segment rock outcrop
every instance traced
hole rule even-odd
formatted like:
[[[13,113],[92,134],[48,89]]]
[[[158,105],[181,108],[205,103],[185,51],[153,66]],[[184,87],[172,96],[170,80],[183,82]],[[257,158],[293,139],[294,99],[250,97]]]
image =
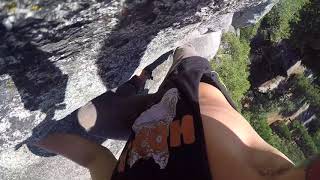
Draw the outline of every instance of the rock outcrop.
[[[0,55],[0,171],[0,179],[57,179],[49,174],[69,172],[69,176],[55,176],[68,179],[72,176],[76,179],[84,179],[88,177],[88,173],[78,173],[75,167],[57,168],[57,164],[66,162],[60,157],[45,158],[49,154],[25,146],[28,142],[40,137],[53,129],[64,131],[75,130],[76,124],[71,121],[73,114],[69,115],[87,102],[107,91],[115,88],[129,79],[132,75],[136,74],[163,54],[184,43],[198,38],[201,39],[205,34],[214,33],[208,36],[219,41],[222,32],[228,30],[232,22],[243,22],[245,17],[236,20],[233,16],[235,12],[245,12],[263,6],[271,1],[249,0],[154,0],[84,0],[76,1],[72,0],[64,1],[60,0],[52,1],[41,0],[17,1],[5,0],[0,3]],[[156,77],[159,81],[149,83],[150,92],[156,91],[161,79],[170,65],[165,63],[155,70]],[[125,142],[108,141],[112,151],[117,154]],[[209,49],[203,52],[207,57],[212,57],[217,49],[213,49],[211,54]],[[46,171],[42,166],[51,167]],[[218,43],[214,42],[212,46],[216,47]],[[251,22],[249,18],[245,20]]]
[[[234,14],[235,18],[233,20],[232,25],[237,28],[238,27],[244,27],[256,24],[256,23],[264,17],[273,7],[273,6],[279,2],[279,0],[266,0],[268,1],[261,2],[259,5],[251,7],[252,8],[245,8],[242,12],[241,10],[237,12]]]

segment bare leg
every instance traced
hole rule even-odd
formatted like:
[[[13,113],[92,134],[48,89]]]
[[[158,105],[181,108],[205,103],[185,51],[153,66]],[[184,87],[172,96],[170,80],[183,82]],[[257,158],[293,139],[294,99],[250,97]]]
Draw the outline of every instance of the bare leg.
[[[139,77],[135,77],[123,85],[119,87],[116,93],[108,92],[89,103],[78,110],[78,116],[79,124],[88,132],[98,136],[116,139],[126,139],[131,132],[131,127],[135,120],[142,112],[161,99],[161,91],[155,94],[145,95],[137,95],[139,87],[143,86],[145,81],[149,78],[149,74],[144,71]],[[173,56],[173,64],[168,74],[184,59],[193,56],[198,56],[193,46],[189,44],[183,46],[176,49]]]
[[[59,154],[71,160],[76,163],[89,169],[91,176],[93,180],[104,179],[108,180],[111,179],[112,174],[117,162],[116,158],[113,155],[108,149],[100,145],[87,140],[79,136],[68,134],[61,133],[57,134],[51,134],[47,137],[33,145],[35,145],[51,152]]]
[[[77,115],[79,124],[88,132],[94,135],[115,139],[121,139],[125,140],[131,132],[131,127],[135,120],[139,115],[141,113],[149,107],[155,102],[159,99],[157,94],[143,95],[137,95],[139,87],[143,87],[144,83],[148,77],[148,73],[144,72],[139,77],[135,77],[128,82],[123,85],[119,87],[116,93],[110,91],[96,98],[84,106],[79,109]]]

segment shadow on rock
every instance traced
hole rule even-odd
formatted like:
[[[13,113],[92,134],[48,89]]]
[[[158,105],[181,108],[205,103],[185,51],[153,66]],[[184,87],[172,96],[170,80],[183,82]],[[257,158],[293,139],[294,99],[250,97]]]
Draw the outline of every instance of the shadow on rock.
[[[45,121],[41,122],[38,126],[34,128],[32,132],[32,136],[25,141],[21,143],[16,146],[16,149],[20,147],[24,144],[27,144],[28,149],[34,154],[40,156],[45,157],[54,156],[57,154],[51,153],[33,145],[33,142],[35,142],[43,138],[49,134],[56,133],[64,133],[80,135],[82,137],[101,144],[102,143],[107,139],[103,137],[94,136],[92,135],[87,133],[79,124],[77,120],[77,110],[61,120],[57,121]]]
[[[65,108],[64,100],[68,77],[52,62],[49,59],[52,54],[48,52],[42,51],[39,47],[37,39],[37,34],[32,33],[32,29],[43,28],[49,29],[57,24],[55,22],[49,23],[41,23],[43,20],[35,19],[28,19],[25,24],[22,24],[9,31],[2,27],[0,29],[0,75],[7,74],[10,76],[19,94],[25,109],[32,111],[40,111],[46,115],[44,122],[49,122],[53,119],[55,111],[61,109]]]
[[[181,28],[191,23],[185,20],[185,18],[194,16],[198,9],[196,7],[210,0],[204,0],[198,3],[192,2],[180,4],[176,1],[166,2],[150,0],[138,2],[130,0],[127,0],[124,4],[124,8],[119,16],[120,21],[105,41],[97,60],[96,63],[99,69],[99,74],[106,87],[109,89],[115,88],[127,81],[139,66],[142,58],[148,47],[148,46],[153,39],[160,31],[172,26],[176,23]],[[151,62],[157,59],[157,58],[150,60]]]
[[[145,26],[145,29],[141,29],[141,25],[151,23],[153,23],[157,15],[152,12],[153,1],[147,1],[147,3],[138,5],[138,6],[131,9],[124,9],[120,15],[122,19],[120,22],[112,32],[110,36],[106,39],[96,62],[99,68],[99,74],[104,83],[108,89],[115,88],[122,84],[129,79],[140,64],[140,60],[149,43],[152,39],[152,37],[156,35],[159,29],[151,29]],[[125,6],[130,6],[129,1],[127,1]],[[144,35],[148,35],[145,37],[139,36],[139,34]]]
[[[17,88],[26,109],[32,111],[39,110],[46,114],[46,118],[37,127],[33,128],[33,135],[24,142],[16,146],[17,149],[22,145],[42,137],[49,133],[56,132],[64,132],[81,134],[97,141],[102,141],[101,139],[89,136],[79,126],[76,120],[76,111],[62,120],[57,121],[53,120],[54,112],[59,109],[65,108],[64,100],[68,76],[63,73],[49,58],[53,52],[55,56],[60,51],[45,52],[38,48],[50,42],[58,42],[63,39],[63,31],[62,35],[51,33],[52,36],[38,39],[37,34],[31,33],[34,28],[39,29],[45,25],[47,30],[52,26],[57,26],[58,23],[45,21],[40,19],[32,19],[21,25],[16,27],[10,32],[2,32],[0,37],[2,42],[0,51],[5,54],[5,66],[0,68],[0,74],[9,74],[12,78]],[[209,0],[193,1],[188,3],[180,4],[175,1],[169,3],[160,1],[149,0],[145,1],[135,1],[127,0],[124,4],[124,8],[119,16],[120,21],[108,36],[103,45],[96,61],[99,75],[107,88],[112,89],[128,81],[140,64],[143,56],[153,38],[162,30],[178,23],[179,29],[195,22],[196,18],[191,21],[185,19],[194,16],[202,4],[204,7]],[[35,154],[41,156],[48,156],[53,155],[28,144],[29,149]],[[79,30],[82,22],[74,24],[78,27],[73,27],[69,30]]]

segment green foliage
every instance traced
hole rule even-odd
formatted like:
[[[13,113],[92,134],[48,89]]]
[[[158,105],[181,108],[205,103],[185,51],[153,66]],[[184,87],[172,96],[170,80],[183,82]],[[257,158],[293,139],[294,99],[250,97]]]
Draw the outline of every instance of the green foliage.
[[[248,26],[248,27],[241,28],[240,33],[240,38],[241,40],[245,40],[250,42],[250,40],[256,36],[258,32],[258,30],[260,26],[260,20],[258,23],[252,26]]]
[[[318,117],[317,119],[313,119],[309,124],[308,122],[307,126],[309,134],[314,135],[316,133],[317,133],[318,130],[320,130],[320,122],[319,114],[317,115]]]
[[[243,114],[252,126],[261,137],[268,143],[283,153],[288,157],[295,163],[299,163],[305,159],[305,157],[303,153],[297,145],[296,143],[287,139],[282,138],[272,132],[272,130],[269,126],[266,119],[266,112],[259,110],[255,109],[254,111],[253,109],[249,111],[244,111]]]
[[[292,135],[288,127],[284,122],[280,122],[279,124],[278,122],[276,129],[276,133],[281,137],[288,140],[291,140],[291,137]]]
[[[280,102],[281,114],[285,115],[289,115],[293,113],[294,113],[295,109],[296,111],[298,107],[297,108],[297,103],[294,102],[290,99],[285,99],[281,104]]]
[[[311,80],[309,79],[304,75],[296,75],[293,80],[297,91],[298,91],[299,94],[303,94],[308,101],[309,102],[310,102],[312,106],[320,108],[320,87],[317,85],[312,84]]]
[[[300,11],[300,15],[301,21],[292,23],[293,31],[291,38],[295,43],[296,47],[302,47],[306,44],[309,44],[314,42],[312,41],[317,41],[316,37],[319,38],[320,34],[320,8],[319,1],[317,0],[310,0],[310,3],[306,4],[302,10]]]
[[[320,149],[320,128],[313,136],[313,140],[319,151]]]
[[[224,35],[222,42],[224,48],[219,50],[217,57],[213,61],[212,65],[213,69],[219,73],[220,77],[225,84],[231,93],[233,100],[238,104],[239,108],[241,104],[240,102],[244,95],[248,90],[250,86],[248,79],[249,74],[248,67],[249,54],[250,50],[249,43],[250,38],[254,37],[255,30],[252,30],[250,35],[246,36],[241,39],[235,35],[229,33]],[[272,130],[269,126],[266,119],[267,115],[267,111],[262,111],[258,108],[247,111],[243,111],[243,113],[246,118],[260,136],[267,142],[282,152],[289,157],[292,161],[296,163],[301,161],[305,158],[304,155],[295,142],[289,141],[291,137],[290,130],[289,132],[288,128],[283,127],[283,135],[287,138],[282,138],[272,132]],[[271,104],[268,109],[274,109]]]
[[[267,119],[266,113],[264,112],[259,111],[255,112],[243,112],[244,117],[246,118],[256,131],[265,141],[269,142],[272,138],[272,130],[269,126],[266,119]]]
[[[250,48],[249,45],[250,41],[256,36],[263,41],[273,46],[283,39],[289,39],[289,42],[295,42],[300,43],[300,46],[304,46],[317,37],[320,33],[320,6],[314,3],[318,0],[281,0],[262,21],[253,26],[240,29],[240,38],[233,34],[225,34],[223,37],[222,46],[212,64],[213,69],[219,73],[221,78],[231,93],[232,97],[237,104],[241,106],[241,101],[250,86],[248,79],[249,72],[248,69]],[[254,94],[254,101],[250,108],[243,110],[243,114],[259,135],[267,142],[285,154],[295,163],[299,162],[317,153],[320,145],[320,130],[315,129],[311,137],[306,128],[296,121],[290,128],[284,123],[280,123],[274,132],[269,126],[267,120],[268,113],[280,111],[282,115],[289,115],[296,111],[302,103],[306,100],[316,109],[320,107],[320,87],[316,85],[309,79],[304,76],[296,76],[292,86],[294,90],[294,94],[301,94],[297,100],[286,97],[273,94],[265,94],[260,97],[259,94]],[[309,37],[311,33],[309,40],[304,37]],[[313,7],[309,6],[313,3]]]
[[[299,22],[300,20],[299,11],[310,1],[308,0],[280,0],[278,4],[265,16],[262,22],[262,28],[265,29],[269,32],[270,36],[270,40],[274,42],[278,42],[283,39],[288,39],[291,35],[291,23]]]
[[[295,142],[289,141],[285,139],[283,139],[276,135],[273,135],[271,139],[268,143],[280,151],[284,154],[291,160],[296,164],[297,164],[305,160],[305,156],[304,154],[299,147]]]
[[[228,33],[223,35],[222,42],[226,47],[219,50],[218,54],[212,62],[212,67],[219,75],[221,79],[224,83],[230,92],[233,99],[238,106],[241,107],[241,100],[249,88],[250,84],[248,80],[249,72],[248,67],[250,47],[248,42],[242,41],[235,35],[231,33]]]
[[[302,74],[293,78],[294,82],[289,90],[294,95],[289,97],[277,94],[265,94],[260,97],[259,93],[254,93],[254,100],[250,108],[245,110],[244,115],[260,136],[267,142],[285,154],[295,163],[300,162],[306,157],[310,157],[315,154],[320,150],[320,129],[312,123],[319,123],[320,121],[315,121],[310,123],[309,132],[303,125],[298,122],[291,123],[290,128],[285,124],[281,123],[272,131],[267,122],[267,114],[270,112],[280,112],[281,115],[288,116],[294,112],[307,100],[315,110],[319,109],[316,116],[320,117],[320,87]],[[276,43],[284,39],[302,49],[301,54],[306,60],[307,55],[313,64],[309,68],[316,64],[318,55],[312,51],[316,55],[310,56],[310,51],[305,51],[306,47],[311,47],[315,49],[319,47],[320,27],[320,8],[318,0],[280,0],[280,2],[263,18],[261,22],[251,27],[242,28],[240,32],[240,42],[250,42],[253,37],[257,36],[259,40],[263,41],[265,46],[275,47]],[[220,52],[221,62],[227,61],[223,59],[233,59],[222,55],[226,52]],[[259,49],[258,46],[253,49]],[[308,133],[312,130],[311,135]],[[303,63],[306,64],[304,59]]]
[[[291,126],[292,131],[292,137],[301,149],[305,156],[309,158],[317,154],[318,150],[317,147],[312,138],[308,133],[307,129],[299,122],[298,121],[294,121]]]

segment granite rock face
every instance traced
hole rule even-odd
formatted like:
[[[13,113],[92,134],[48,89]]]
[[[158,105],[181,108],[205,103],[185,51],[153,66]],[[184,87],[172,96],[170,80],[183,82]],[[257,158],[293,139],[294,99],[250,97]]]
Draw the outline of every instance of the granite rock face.
[[[257,5],[253,6],[249,8],[246,8],[237,12],[234,14],[234,18],[232,24],[233,26],[237,28],[244,27],[256,24],[259,20],[263,18],[273,7],[273,6],[279,2],[279,0],[267,0]]]
[[[140,73],[143,68],[150,64],[163,54],[184,43],[198,39],[203,39],[203,35],[215,32],[207,37],[219,39],[221,32],[228,30],[235,12],[245,12],[270,1],[250,0],[134,0],[70,0],[66,1],[58,0],[54,1],[44,0],[6,0],[0,2],[0,130],[0,179],[48,179],[56,179],[51,176],[53,172],[60,173],[69,173],[70,176],[56,176],[63,178],[85,179],[89,173],[78,173],[73,166],[69,168],[39,168],[45,165],[53,167],[60,163],[69,163],[60,157],[55,156],[46,158],[47,154],[28,146],[28,142],[40,137],[53,129],[64,131],[75,130],[77,125],[70,120],[74,115],[70,114],[89,101],[107,91],[116,88],[129,79],[132,75]],[[156,81],[149,82],[149,92],[155,92],[170,64],[167,60],[154,71]],[[118,154],[124,142],[107,140],[107,144],[114,153]],[[212,57],[217,49],[209,50],[203,53],[208,57]],[[81,130],[75,132],[82,134]],[[94,139],[100,142],[104,140]]]

